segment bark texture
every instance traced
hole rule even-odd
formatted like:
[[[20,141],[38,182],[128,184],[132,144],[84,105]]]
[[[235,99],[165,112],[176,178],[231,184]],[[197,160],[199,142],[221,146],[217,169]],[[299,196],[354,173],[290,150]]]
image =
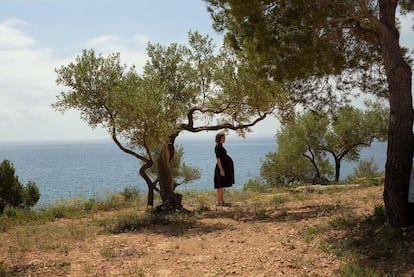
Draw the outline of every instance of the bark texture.
[[[384,196],[385,209],[389,223],[393,226],[397,227],[408,226],[414,223],[414,209],[413,205],[408,203],[408,193],[414,146],[412,97],[411,88],[412,82],[411,78],[412,74],[410,67],[404,59],[399,44],[399,33],[395,26],[396,1],[388,0],[380,0],[380,17],[379,32],[381,49],[388,81],[390,96],[390,117],[388,138],[387,157],[385,173]]]
[[[162,204],[156,208],[159,211],[169,211],[173,210],[182,209],[182,195],[178,194],[174,192],[175,187],[171,169],[170,164],[174,154],[175,149],[173,144],[169,143],[164,146],[161,151],[158,160],[158,169],[160,189],[160,195],[162,200]]]

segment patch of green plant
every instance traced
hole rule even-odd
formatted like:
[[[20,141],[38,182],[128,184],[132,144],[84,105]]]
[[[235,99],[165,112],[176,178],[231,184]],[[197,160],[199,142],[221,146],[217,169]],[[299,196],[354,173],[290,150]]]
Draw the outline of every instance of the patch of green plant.
[[[263,220],[269,218],[268,212],[266,208],[263,206],[259,204],[254,206],[254,212],[255,218],[259,220]]]
[[[116,216],[116,217],[109,221],[106,221],[104,226],[106,230],[110,232],[115,234],[119,233],[135,231],[144,228],[152,227],[156,225],[172,225],[185,228],[189,228],[195,224],[195,217],[187,215],[184,213],[178,212],[170,214],[156,214],[151,211],[148,211],[143,213],[139,214],[135,212],[131,212],[126,214]]]
[[[254,201],[255,199],[260,198],[263,194],[250,191],[234,189],[227,189],[225,195],[225,201],[234,203],[235,202],[241,202],[245,203],[250,201]]]
[[[359,161],[358,166],[354,168],[354,172],[352,175],[348,176],[347,181],[350,182],[357,183],[364,187],[384,185],[384,172],[379,170],[379,169],[373,158],[367,160],[363,160]]]
[[[327,185],[324,189],[319,192],[324,193],[328,194],[343,192],[353,190],[355,190],[355,187],[353,186],[348,186],[345,184],[341,185]]]
[[[83,240],[89,236],[91,231],[88,225],[77,223],[78,224],[71,223],[64,225],[57,225],[53,223],[37,225],[29,225],[22,228],[17,228],[10,233],[11,237],[16,244],[19,251],[27,251],[30,249],[36,248],[42,250],[52,250],[64,253],[69,252],[69,246],[74,242]]]
[[[83,198],[73,198],[67,199],[61,198],[52,203],[39,208],[37,210],[42,216],[53,220],[57,218],[78,218],[83,216],[91,210],[85,207],[89,205],[87,200]]]
[[[15,218],[17,215],[17,208],[9,206],[6,206],[3,211],[3,213],[6,217],[11,218]]]
[[[115,248],[112,246],[104,246],[100,251],[101,256],[108,259],[109,258],[113,258],[117,256],[117,254]]]
[[[194,204],[197,210],[201,211],[201,212],[209,210],[212,203],[214,203],[213,197],[212,193],[205,192],[201,192],[201,193],[195,195],[195,199]]]
[[[294,193],[293,195],[292,193],[292,198],[297,201],[303,201],[312,199],[314,197],[311,194],[307,193]]]
[[[330,225],[339,230],[350,228],[356,226],[359,219],[355,216],[351,210],[343,209],[341,210],[340,211],[340,215],[334,218],[330,223]]]
[[[305,243],[310,243],[311,241],[316,235],[319,231],[320,230],[316,227],[312,227],[307,227],[304,232],[304,239]]]
[[[67,199],[61,198],[50,204],[45,205],[32,209],[23,208],[8,206],[4,207],[4,213],[0,215],[0,232],[4,232],[15,226],[35,222],[39,224],[55,220],[59,218],[82,218],[97,211],[108,211],[119,210],[125,208],[137,208],[138,204],[143,203],[141,196],[135,188],[126,188],[122,194],[118,194],[108,193],[105,197],[101,198],[94,196],[87,200],[83,198],[73,198]]]
[[[256,179],[254,180],[250,179],[243,187],[243,191],[247,191],[251,192],[262,193],[266,192],[266,188],[268,188],[263,183]]]
[[[145,277],[145,272],[143,268],[139,266],[135,266],[134,268],[129,269],[129,274],[132,276],[141,277]]]
[[[362,218],[354,216],[344,216],[345,214],[335,219],[331,224],[335,229],[341,232],[340,236],[336,235],[330,239],[331,248],[336,255],[349,259],[349,257],[356,262],[348,263],[342,270],[340,276],[404,276],[406,270],[410,270],[412,263],[406,258],[414,255],[414,246],[410,238],[406,235],[402,229],[393,227],[385,221],[385,211],[383,206],[376,206],[372,214]],[[378,261],[384,261],[379,263]],[[375,274],[382,273],[379,275]]]
[[[345,266],[340,269],[338,276],[343,277],[380,277],[380,275],[379,275],[372,270],[367,268],[362,267],[359,263],[352,262],[345,265]]]
[[[383,224],[386,220],[386,214],[384,206],[380,205],[382,206],[376,206],[375,205],[373,214],[370,219],[371,220]]]
[[[396,228],[391,227],[388,223],[386,223],[374,230],[375,244],[375,248],[377,249],[377,253],[385,257],[391,257],[395,255],[398,255],[404,251],[404,245],[401,230]]]
[[[92,210],[99,211],[109,211],[118,210],[127,206],[127,204],[125,201],[123,196],[119,194],[109,193],[108,193],[104,199],[97,199],[94,206],[93,206]]]
[[[270,200],[270,204],[275,204],[273,205],[282,204],[290,201],[290,197],[286,195],[282,194],[276,194],[272,196]]]
[[[126,201],[137,200],[141,198],[141,192],[139,188],[140,187],[134,186],[128,186],[124,188],[120,194],[123,196]]]
[[[31,210],[11,207],[7,207],[4,214],[0,218],[0,231],[4,232],[13,227],[14,226],[30,223],[36,222],[37,223],[45,223],[43,222],[54,220],[55,216],[38,209]]]

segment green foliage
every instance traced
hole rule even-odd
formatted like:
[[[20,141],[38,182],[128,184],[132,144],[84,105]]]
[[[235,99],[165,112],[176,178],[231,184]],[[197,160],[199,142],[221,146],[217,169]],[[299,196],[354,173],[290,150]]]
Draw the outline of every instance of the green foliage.
[[[331,126],[326,135],[326,144],[321,146],[324,150],[329,152],[333,156],[337,170],[335,177],[335,182],[339,181],[340,172],[339,171],[340,164],[343,159],[350,161],[355,161],[359,159],[360,152],[363,147],[369,147],[374,140],[384,141],[386,139],[388,131],[387,123],[389,120],[389,110],[381,102],[367,102],[367,110],[361,110],[348,106],[342,108],[335,112],[331,122]]]
[[[373,26],[365,21],[365,15],[357,2],[353,1],[328,1],[321,3],[317,1],[295,0],[281,0],[265,1],[247,0],[243,1],[223,0],[205,0],[213,19],[215,29],[225,33],[225,39],[238,53],[242,57],[255,67],[266,72],[275,80],[288,82],[292,98],[318,110],[323,106],[335,104],[338,100],[335,91],[341,91],[341,96],[345,96],[356,87],[360,87],[362,91],[382,95],[386,95],[385,74],[381,62],[378,44],[372,37],[364,34],[373,31]],[[377,8],[372,1],[368,1],[368,10],[377,13]],[[356,21],[347,20],[351,18]],[[359,28],[354,25],[363,26]]]
[[[310,243],[315,236],[316,235],[321,231],[316,227],[307,227],[304,232],[304,240],[306,244]]]
[[[35,205],[38,201],[40,198],[40,194],[39,190],[37,186],[34,182],[30,181],[26,184],[26,187],[24,191],[24,195],[23,200],[25,206],[27,207],[31,207]]]
[[[17,175],[15,175],[15,170],[12,164],[9,160],[4,160],[0,165],[0,214],[7,206],[16,207],[24,207],[28,208],[34,206],[38,201],[40,197],[39,189],[34,182],[30,181],[24,187],[20,182]]]
[[[410,52],[400,45],[398,25],[400,11],[403,15],[414,10],[413,0],[393,1],[331,1],[277,0],[264,1],[252,0],[238,1],[232,0],[205,0],[214,21],[215,29],[225,33],[225,38],[241,57],[260,71],[264,71],[275,80],[286,83],[292,98],[313,110],[321,110],[325,107],[334,112],[342,95],[368,93],[385,98],[389,101],[392,118],[383,122],[389,125],[388,139],[391,146],[387,154],[385,185],[385,197],[388,219],[395,226],[408,226],[413,223],[412,210],[407,201],[409,178],[414,149],[412,106],[412,76]],[[349,153],[349,157],[357,153]]]
[[[384,206],[376,206],[374,209],[374,214],[373,212],[372,220],[382,223],[386,221],[386,215]]]
[[[158,156],[167,144],[172,144],[181,131],[198,132],[210,130],[214,131],[226,128],[236,130],[242,135],[253,125],[278,109],[281,114],[288,109],[290,101],[282,86],[250,67],[243,64],[229,47],[225,46],[218,50],[209,36],[202,37],[198,32],[190,32],[188,46],[175,43],[165,46],[150,43],[147,48],[148,59],[140,75],[133,66],[122,65],[119,52],[105,57],[92,50],[83,50],[81,55],[73,62],[56,70],[58,77],[56,82],[65,88],[52,106],[63,113],[69,109],[75,109],[81,112],[81,118],[93,128],[100,126],[106,128],[120,149],[142,161],[140,173],[150,188],[160,179],[158,175],[171,176],[165,172],[170,164],[161,172],[157,172],[155,167]],[[176,163],[173,159],[173,173],[177,183],[188,182],[200,177],[199,170],[180,163],[182,154],[178,151]],[[123,138],[128,146],[123,146],[118,139]],[[151,173],[146,172],[152,166]]]
[[[149,44],[147,51],[149,58],[144,68],[143,74],[138,74],[133,66],[128,68],[120,63],[120,54],[112,54],[105,58],[91,50],[84,50],[75,62],[57,69],[57,83],[69,89],[57,96],[57,102],[52,106],[63,112],[71,108],[79,110],[83,119],[92,127],[100,125],[108,129],[110,133],[119,135],[126,139],[130,145],[157,150],[173,135],[182,130],[194,132],[210,129],[214,130],[230,127],[229,123],[236,122],[240,124],[250,122],[251,118],[273,110],[276,104],[287,102],[286,98],[275,98],[276,92],[281,92],[281,87],[265,78],[259,79],[247,68],[238,68],[240,63],[228,48],[223,48],[217,53],[210,37],[189,32],[189,47],[173,43],[168,46],[162,46],[158,44]],[[193,126],[196,118],[207,124],[200,127]],[[210,124],[213,118],[225,125]]]
[[[366,268],[362,266],[358,263],[356,262],[352,262],[354,263],[349,263],[344,266],[340,271],[338,275],[338,276],[343,277],[379,277],[380,275],[376,273],[372,270],[368,268]]]
[[[139,199],[141,197],[141,193],[138,187],[134,186],[128,186],[124,188],[121,193],[126,201],[130,201],[135,199]]]
[[[332,155],[335,169],[335,181],[339,181],[340,173],[340,164],[343,159],[354,161],[358,159],[361,148],[370,146],[374,139],[381,140],[385,139],[387,132],[387,127],[385,123],[388,119],[388,111],[384,106],[378,103],[368,103],[368,110],[360,110],[349,106],[338,109],[331,116],[308,112],[298,116],[295,120],[283,126],[277,134],[278,151],[267,155],[261,167],[261,175],[270,186],[285,185],[295,183],[308,182],[326,184],[331,177],[333,168],[330,164],[327,156]]]
[[[320,180],[329,176],[332,171],[324,152],[321,150],[320,146],[323,142],[329,121],[327,119],[316,114],[312,113],[307,113],[297,117],[295,121],[283,126],[277,134],[277,139],[278,151],[276,152],[267,154],[266,159],[261,168],[261,175],[267,182],[271,186],[287,185],[293,183],[312,182]]]
[[[10,206],[6,206],[3,211],[3,213],[6,217],[11,218],[15,218],[17,216],[18,212],[16,208]]]
[[[106,223],[105,226],[108,231],[115,234],[120,233],[135,231],[155,225],[173,225],[184,228],[190,227],[194,225],[195,221],[194,217],[179,212],[170,214],[161,215],[157,215],[150,211],[143,213],[139,214],[135,213],[130,213],[114,218],[110,223]]]
[[[202,193],[197,193],[195,196],[195,205],[198,209],[201,212],[210,210],[210,207],[211,203],[214,203],[214,195],[210,194],[212,193],[204,192],[200,192]]]
[[[114,233],[122,233],[128,231],[135,231],[140,229],[143,227],[148,226],[157,221],[157,217],[152,213],[136,214],[138,213],[130,213],[125,215],[117,217],[112,224],[106,227],[109,232]]]
[[[354,169],[353,174],[347,177],[348,182],[356,182],[365,185],[369,186],[374,185],[378,186],[379,185],[383,185],[384,181],[384,172],[379,170],[378,165],[374,162],[373,158],[371,158],[367,160],[363,160],[359,161],[358,165]]]
[[[370,160],[361,160],[358,164],[356,168],[354,168],[354,171],[353,176],[356,178],[371,177],[369,178],[378,177],[384,174],[380,171],[377,165],[373,159],[373,158],[368,159]]]
[[[256,179],[254,180],[250,179],[243,187],[243,191],[255,192],[259,193],[263,193],[266,191],[266,187],[261,181]]]
[[[340,230],[343,235],[336,235],[331,238],[332,248],[338,255],[344,256],[346,262],[344,266],[340,269],[339,276],[405,276],[411,270],[407,270],[412,264],[406,259],[413,254],[412,236],[410,229],[392,227],[386,220],[385,210],[384,206],[376,206],[371,215],[361,217],[356,215],[352,210],[347,211],[349,214],[336,219],[330,223],[336,230]],[[378,259],[385,262],[378,263]]]
[[[314,170],[311,164],[302,156],[296,157],[287,153],[283,152],[276,152],[272,153],[268,153],[265,160],[261,166],[260,173],[262,177],[270,187],[282,186],[294,183],[301,183],[305,181],[309,181],[313,179],[314,174]]]
[[[405,14],[411,11],[414,11],[414,1],[410,0],[400,0],[399,2],[401,6],[401,11],[404,15]]]
[[[136,187],[126,187],[120,194],[110,193],[103,197],[99,198],[95,196],[88,199],[81,198],[67,199],[60,199],[51,204],[35,208],[30,210],[26,209],[21,209],[9,206],[5,208],[3,213],[0,217],[0,232],[6,231],[14,225],[19,224],[24,224],[37,221],[40,222],[54,221],[58,218],[81,218],[91,213],[95,213],[99,211],[110,211],[119,210],[125,208],[143,209],[146,208],[142,204],[145,200]]]
[[[285,203],[291,201],[290,197],[286,195],[282,194],[276,194],[273,196],[272,197],[270,201],[271,204],[280,204]]]
[[[199,167],[191,167],[187,165],[183,162],[184,149],[182,146],[178,146],[175,150],[173,159],[170,162],[170,166],[172,174],[177,186],[183,184],[189,183],[200,178],[201,174],[201,171]],[[156,162],[148,172],[154,177],[156,177],[158,173],[158,167]]]
[[[382,103],[378,102],[372,103],[367,101],[367,110],[362,110],[347,106],[342,108],[335,112],[334,116],[331,120],[331,128],[326,138],[327,140],[326,149],[333,153],[337,158],[344,157],[349,161],[358,160],[361,147],[365,147],[370,145],[374,139],[381,141],[386,139],[388,130],[387,125],[389,117],[389,109],[385,107]]]

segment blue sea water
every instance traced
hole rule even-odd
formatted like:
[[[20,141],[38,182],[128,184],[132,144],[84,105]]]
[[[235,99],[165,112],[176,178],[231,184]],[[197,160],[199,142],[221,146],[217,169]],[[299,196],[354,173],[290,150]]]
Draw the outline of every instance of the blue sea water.
[[[17,144],[7,143],[0,144],[0,161],[6,159],[12,161],[20,180],[24,185],[30,180],[35,182],[39,188],[41,195],[38,205],[51,203],[60,198],[102,196],[109,192],[118,192],[129,186],[138,186],[142,192],[146,192],[146,186],[138,172],[140,164],[137,159],[123,152],[111,141],[100,141],[96,142],[36,143]],[[235,163],[235,176],[236,180],[235,189],[241,189],[249,179],[253,179],[259,175],[260,167],[267,153],[276,151],[275,139],[270,136],[254,138],[227,140],[225,147]],[[201,178],[190,183],[179,186],[177,190],[208,190],[213,189],[213,173],[215,165],[214,146],[214,139],[192,139],[179,137],[176,143],[184,148],[184,161],[187,165],[201,168]],[[386,154],[386,145],[382,143],[374,143],[370,148],[364,149],[361,153],[361,159],[373,158],[381,170],[384,166]],[[344,162],[341,169],[342,179],[352,173],[355,163]]]

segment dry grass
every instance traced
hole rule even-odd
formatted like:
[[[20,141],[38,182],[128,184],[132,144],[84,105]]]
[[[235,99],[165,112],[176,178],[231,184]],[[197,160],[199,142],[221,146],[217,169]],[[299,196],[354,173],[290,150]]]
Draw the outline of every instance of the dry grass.
[[[192,213],[180,213],[157,217],[147,212],[142,204],[121,204],[117,197],[117,209],[110,209],[101,202],[99,210],[89,203],[87,211],[80,212],[73,208],[70,212],[61,207],[59,217],[24,220],[15,220],[0,218],[0,224],[7,224],[0,236],[0,276],[386,276],[414,276],[414,266],[412,259],[414,252],[413,229],[396,230],[383,223],[382,187],[331,186],[272,191],[267,193],[255,193],[231,191],[225,195],[233,203],[232,207],[214,207],[214,192],[186,193],[183,198],[186,207]]]

